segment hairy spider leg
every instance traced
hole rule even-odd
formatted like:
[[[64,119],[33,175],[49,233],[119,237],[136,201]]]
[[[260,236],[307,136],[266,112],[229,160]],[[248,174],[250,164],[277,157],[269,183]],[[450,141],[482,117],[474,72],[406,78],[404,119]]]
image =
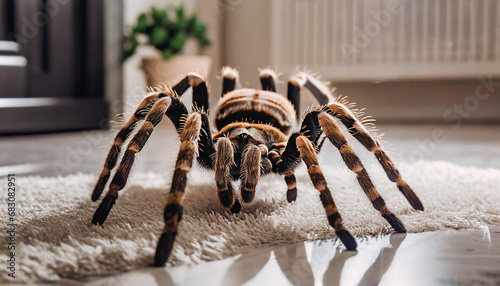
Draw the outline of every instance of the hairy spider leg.
[[[424,210],[423,205],[417,196],[411,188],[402,178],[399,172],[396,168],[394,164],[382,149],[380,145],[369,133],[363,125],[349,109],[347,106],[335,100],[327,86],[317,79],[307,73],[299,73],[291,78],[289,82],[289,87],[292,86],[292,90],[289,89],[289,95],[298,101],[301,87],[306,87],[316,98],[320,104],[327,106],[326,111],[330,114],[340,119],[342,123],[346,126],[349,131],[365,148],[374,153],[390,180],[397,183],[397,187],[403,194],[413,208],[417,210]]]
[[[192,87],[193,93],[192,102],[194,107],[198,110],[202,110],[208,113],[209,109],[209,98],[208,87],[204,77],[195,72],[190,72],[181,80],[175,85],[171,88],[179,95],[183,95],[189,87]]]
[[[293,172],[290,172],[286,174],[284,178],[287,185],[287,201],[290,203],[296,200],[297,196],[296,179],[296,178]]]
[[[278,76],[274,70],[267,68],[268,69],[264,69],[260,70],[260,79],[261,85],[263,90],[267,90],[275,92],[277,92],[277,90]]]
[[[332,115],[340,119],[343,124],[347,127],[349,131],[366,149],[375,154],[377,159],[383,168],[387,176],[391,181],[396,183],[398,188],[414,209],[423,211],[424,207],[420,200],[409,185],[404,181],[394,164],[382,149],[380,145],[368,132],[357,118],[348,110],[346,106],[337,102],[328,104],[328,112]]]
[[[277,164],[284,164],[282,158],[280,154],[280,150],[272,150],[268,153],[268,157],[272,164],[273,168],[273,172],[280,173],[284,173],[284,179],[287,185],[287,201],[290,203],[296,200],[297,197],[296,178],[293,171],[293,168],[285,172],[278,172],[276,168]],[[293,138],[296,138],[298,134],[294,134],[297,135]]]
[[[215,153],[215,148],[212,139],[210,128],[210,122],[208,117],[209,107],[209,93],[205,79],[200,75],[194,72],[192,72],[187,75],[172,88],[177,94],[182,95],[186,92],[189,87],[193,87],[193,105],[196,111],[201,115],[202,127],[199,139],[198,155],[197,160],[202,166],[209,169],[213,169],[214,165],[214,161],[211,156]],[[172,103],[180,105],[172,106],[172,111],[167,112],[167,115],[174,124],[180,135],[183,129],[176,125],[180,118],[185,118],[188,112],[183,103],[178,101]],[[183,110],[179,113],[174,112],[177,110]]]
[[[103,191],[110,176],[111,171],[115,166],[123,144],[127,139],[136,126],[136,123],[143,120],[149,112],[155,100],[166,96],[166,94],[161,92],[151,92],[145,96],[134,113],[121,129],[114,139],[114,143],[107,155],[104,166],[101,172],[98,180],[95,186],[91,197],[93,201],[98,200]],[[193,105],[203,109],[208,112],[208,103],[209,105],[207,86],[203,77],[193,71],[179,81],[172,89],[178,95],[182,96],[191,85],[193,88]],[[179,106],[179,101],[174,101],[172,104],[173,113],[168,114],[178,132],[180,132],[180,124],[179,120],[183,114],[187,114],[187,110],[183,104]]]
[[[202,125],[198,141],[198,153],[197,160],[199,164],[203,167],[207,169],[213,170],[215,163],[215,159],[213,155],[217,152],[214,145],[211,131],[209,118],[206,112],[202,111],[198,113],[200,113],[201,117]]]
[[[149,112],[155,100],[165,96],[163,93],[148,93],[143,99],[134,113],[117,134],[105,160],[104,166],[101,172],[98,180],[94,188],[91,199],[95,201],[99,198],[103,191],[110,176],[111,171],[116,165],[122,146],[136,126],[136,123],[144,119]]]
[[[301,134],[298,132],[294,132],[288,139],[285,149],[281,154],[278,154],[279,157],[273,160],[272,159],[273,165],[273,172],[283,175],[287,174],[294,171],[301,161],[301,157],[296,144],[296,140]],[[271,153],[275,150],[269,152],[270,156],[274,156]]]
[[[164,115],[170,108],[173,96],[168,96],[158,100],[151,109],[144,123],[129,143],[118,168],[112,180],[107,194],[94,214],[92,221],[93,224],[103,224],[106,219],[118,196],[118,192],[125,186],[137,153],[140,152],[152,133],[155,126],[160,122]]]
[[[222,87],[222,91],[221,96],[222,98],[225,94],[238,88],[240,88],[239,76],[239,72],[235,69],[226,66],[221,69]]]
[[[329,224],[334,228],[337,235],[349,251],[350,250],[355,250],[357,246],[356,241],[346,228],[343,226],[342,219],[335,204],[330,191],[328,188],[327,183],[319,166],[316,154],[311,142],[304,136],[299,136],[296,140],[299,152],[302,159],[306,164],[310,178],[314,186],[320,193],[320,199],[325,209]]]
[[[385,202],[376,190],[369,176],[358,157],[347,143],[347,141],[341,130],[330,115],[325,112],[311,111],[303,119],[309,119],[302,124],[302,132],[310,134],[319,134],[324,132],[331,142],[339,151],[347,167],[357,175],[358,181],[363,190],[374,206],[396,231],[401,232],[406,232],[405,228],[399,219],[386,207]],[[319,151],[317,147],[314,149],[314,142],[310,139],[316,136],[305,136],[297,132],[290,136],[285,149],[281,155],[274,150],[269,152],[271,160],[273,163],[273,172],[281,174],[288,174],[294,170],[300,162],[301,159],[305,161],[303,152],[306,152],[312,161],[310,153],[315,153]],[[311,150],[307,151],[309,147],[304,147],[303,139],[298,138],[305,138],[310,142]],[[340,237],[344,244],[350,243],[348,239]],[[305,132],[308,126],[313,127],[313,131]],[[299,141],[301,141],[302,147],[304,151],[300,151]],[[323,143],[322,139],[319,144]],[[308,172],[310,167],[308,164]]]
[[[375,188],[366,170],[358,157],[349,145],[346,138],[339,127],[335,122],[333,118],[325,112],[321,112],[316,114],[319,124],[332,144],[338,149],[343,160],[349,169],[356,174],[358,182],[364,192],[376,210],[378,210],[381,214],[397,232],[407,232],[401,221],[388,209],[383,199]]]
[[[289,80],[287,86],[287,97],[294,107],[296,113],[296,117],[298,121],[299,119],[301,114],[300,109],[300,85],[295,77],[292,76]]]
[[[287,96],[290,101],[294,106],[296,111],[297,118],[300,118],[300,94],[301,88],[305,86],[305,87],[309,89],[320,105],[324,105],[328,103],[333,102],[335,99],[328,88],[317,79],[313,76],[305,72],[301,72],[291,76],[288,82],[287,92]]]
[[[303,85],[317,98],[319,103],[323,105],[327,105],[326,111],[335,117],[339,118],[349,131],[353,137],[357,139],[367,150],[374,153],[377,159],[383,168],[390,180],[396,183],[398,188],[408,201],[413,208],[417,210],[424,210],[423,205],[417,196],[411,188],[402,178],[399,172],[396,168],[394,164],[382,149],[380,145],[364,126],[362,122],[351,112],[347,106],[335,100],[327,87],[323,83],[307,73],[299,73],[296,82],[299,90]]]
[[[317,154],[320,151],[325,138],[323,135],[323,132],[317,121],[317,115],[318,111],[309,111],[304,117],[302,121],[301,128],[300,130],[302,135],[306,136],[313,144]]]
[[[186,120],[185,125],[180,137],[181,143],[176,163],[170,191],[164,213],[165,226],[163,232],[158,241],[154,263],[157,266],[163,266],[167,261],[172,249],[177,232],[177,227],[182,217],[183,211],[182,203],[187,181],[187,174],[190,172],[197,148],[200,131],[202,127],[202,115],[198,113],[191,113]]]

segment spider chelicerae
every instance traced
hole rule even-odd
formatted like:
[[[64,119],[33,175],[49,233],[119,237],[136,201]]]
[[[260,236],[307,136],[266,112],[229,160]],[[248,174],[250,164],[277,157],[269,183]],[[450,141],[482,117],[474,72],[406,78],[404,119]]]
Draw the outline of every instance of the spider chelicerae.
[[[252,202],[259,178],[270,173],[275,173],[283,176],[288,189],[286,195],[288,202],[296,201],[297,193],[294,171],[301,161],[305,162],[312,183],[318,191],[329,222],[347,249],[355,250],[357,246],[355,239],[343,225],[342,220],[318,163],[317,155],[326,138],[338,149],[346,166],[355,173],[360,186],[374,207],[397,232],[406,232],[404,225],[387,207],[383,199],[377,191],[361,161],[350,146],[335,118],[345,126],[351,135],[376,156],[390,180],[394,182],[415,210],[424,210],[423,205],[410,187],[402,178],[399,172],[374,137],[370,135],[362,119],[345,100],[334,98],[327,85],[309,73],[300,72],[292,76],[288,82],[287,98],[277,92],[278,77],[275,71],[268,69],[260,70],[261,89],[240,88],[238,71],[225,66],[221,71],[223,84],[222,95],[215,112],[215,126],[219,132],[212,134],[208,115],[209,99],[207,84],[203,77],[193,71],[172,87],[154,88],[146,95],[133,115],[125,124],[116,136],[92,195],[93,202],[99,199],[117,162],[123,145],[128,142],[122,158],[110,183],[108,192],[93,216],[92,223],[102,225],[126,183],[137,153],[142,149],[155,127],[165,115],[171,120],[179,135],[181,142],[170,191],[164,213],[165,226],[157,246],[154,264],[158,266],[164,265],[169,258],[183,211],[182,202],[189,172],[195,157],[202,167],[214,171],[218,198],[222,206],[230,209],[232,213],[238,213],[242,207],[239,198],[245,203]],[[308,110],[303,117],[299,131],[292,132],[300,111],[300,92],[303,87],[307,88],[321,105]],[[180,97],[191,87],[193,95],[193,109],[190,114]],[[236,194],[232,181],[240,179],[240,197]],[[137,126],[137,133],[127,140]],[[136,124],[143,120],[141,127]]]

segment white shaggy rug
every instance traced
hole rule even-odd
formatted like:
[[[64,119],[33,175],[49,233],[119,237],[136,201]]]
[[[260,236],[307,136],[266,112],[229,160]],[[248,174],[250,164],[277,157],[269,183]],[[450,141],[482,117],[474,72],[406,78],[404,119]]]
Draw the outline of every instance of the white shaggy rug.
[[[156,243],[163,226],[162,214],[171,179],[171,173],[162,174],[154,173],[137,173],[129,181],[103,227],[90,225],[90,220],[98,204],[89,199],[97,175],[79,174],[56,178],[30,177],[17,177],[17,191],[19,231],[18,238],[21,242],[17,249],[16,257],[21,264],[15,282],[54,281],[64,278],[77,278],[116,273],[147,266],[153,262]],[[286,202],[286,186],[283,180],[275,176],[266,177],[259,184],[256,197],[252,204],[244,205],[241,214],[233,215],[218,206],[212,174],[195,168],[189,176],[190,184],[185,196],[184,214],[168,265],[174,265],[221,259],[260,246],[311,240],[335,239],[334,231],[329,227],[317,193],[313,188],[303,166],[297,171],[298,191],[297,201],[291,204]],[[400,166],[404,177],[420,197],[426,209],[422,212],[413,210],[391,181],[387,179],[381,168],[371,164],[368,170],[390,209],[402,220],[409,232],[415,232],[476,227],[482,225],[500,223],[500,170],[463,167],[441,162],[420,162],[413,165]],[[358,185],[354,175],[344,168],[323,168],[346,227],[356,236],[374,236],[392,231],[387,223],[372,207]],[[3,223],[8,219],[5,207],[7,190],[1,192],[1,200],[4,204],[0,217]],[[6,282],[7,269],[1,266],[2,282]],[[8,258],[5,249],[0,253],[0,260],[5,262]],[[6,242],[8,233],[1,231],[0,240]],[[0,185],[7,186],[7,179],[2,177]]]

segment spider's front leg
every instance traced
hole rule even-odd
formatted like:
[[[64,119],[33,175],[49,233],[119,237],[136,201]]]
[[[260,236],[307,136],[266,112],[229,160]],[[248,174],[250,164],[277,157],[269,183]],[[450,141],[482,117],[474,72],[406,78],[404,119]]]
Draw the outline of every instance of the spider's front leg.
[[[355,250],[357,246],[356,241],[349,232],[343,225],[342,219],[335,204],[332,196],[318,162],[315,149],[312,142],[306,137],[298,133],[293,133],[289,138],[284,151],[281,155],[276,151],[269,152],[269,156],[273,166],[273,172],[285,175],[285,179],[288,187],[287,196],[287,200],[291,202],[296,199],[297,194],[295,177],[293,171],[298,165],[302,159],[306,163],[307,169],[314,186],[320,193],[320,199],[325,209],[329,224],[334,228],[337,235],[348,250]]]
[[[320,192],[320,198],[323,205],[330,225],[334,228],[337,235],[349,251],[350,250],[355,250],[357,246],[355,239],[343,225],[342,219],[334,202],[330,191],[328,188],[327,183],[319,166],[316,154],[311,142],[304,136],[299,136],[296,140],[298,150],[302,159],[306,164],[308,172],[315,188]]]
[[[112,208],[118,196],[118,192],[125,186],[132,167],[135,160],[135,155],[142,150],[142,149],[152,133],[156,125],[160,122],[164,115],[171,107],[173,102],[184,105],[175,97],[171,90],[165,93],[161,93],[160,95],[149,112],[144,123],[134,136],[130,141],[114,176],[110,184],[108,192],[96,211],[92,219],[92,224],[103,224]],[[179,112],[186,112],[185,108]]]
[[[111,171],[117,163],[119,152],[120,154],[122,145],[134,129],[137,122],[145,119],[155,101],[164,96],[160,93],[152,93],[145,96],[134,113],[121,129],[116,136],[105,161],[105,163],[98,180],[94,188],[92,195],[92,201],[96,201],[100,196],[109,178]]]
[[[349,232],[343,225],[343,222],[319,165],[314,147],[310,140],[299,133],[294,133],[289,138],[285,150],[281,155],[275,151],[269,152],[273,167],[273,172],[286,175],[285,176],[289,190],[287,192],[287,200],[290,202],[296,199],[296,185],[295,178],[293,171],[298,165],[301,159],[306,163],[307,169],[314,186],[320,193],[320,199],[325,209],[329,224],[334,228],[337,235],[348,250],[355,250],[357,246],[356,241]]]
[[[154,127],[160,122],[164,114],[170,119],[179,134],[183,131],[183,122],[180,120],[187,116],[188,112],[186,107],[180,100],[178,95],[182,95],[189,87],[193,87],[193,105],[204,111],[208,111],[208,96],[207,85],[203,77],[196,73],[191,72],[171,89],[163,90],[157,89],[157,91],[151,92],[146,95],[133,115],[122,128],[117,135],[109,152],[97,183],[92,194],[92,200],[95,201],[99,198],[110,176],[111,170],[115,167],[123,144],[131,134],[138,122],[145,120],[143,125],[129,143],[123,157],[111,182],[106,196],[96,211],[92,220],[92,224],[102,224],[106,219],[118,196],[118,192],[124,188],[134,162],[136,153],[140,152],[153,131]],[[207,165],[211,166],[210,158],[203,156],[201,161]],[[205,151],[209,154],[213,145],[207,144]],[[208,119],[203,118],[204,125],[207,125]]]
[[[401,176],[400,173],[391,160],[386,154],[380,145],[368,132],[362,124],[345,105],[338,102],[334,102],[327,105],[328,107],[327,112],[332,115],[340,119],[343,124],[347,127],[352,136],[356,138],[364,147],[375,154],[375,156],[383,168],[387,176],[391,181],[396,183],[397,187],[414,209],[423,211],[424,207],[421,201],[412,189]]]
[[[392,181],[396,183],[398,188],[408,201],[413,208],[417,210],[424,210],[423,205],[418,197],[407,183],[403,179],[394,164],[382,149],[380,145],[364,126],[362,121],[357,118],[345,104],[334,99],[327,86],[317,79],[309,74],[305,73],[299,73],[291,78],[289,82],[289,99],[298,106],[300,100],[299,95],[301,87],[305,87],[313,94],[320,104],[324,106],[325,111],[334,117],[339,118],[343,125],[345,125],[350,133],[355,138],[367,149],[374,154],[386,173],[387,177]]]
[[[293,171],[299,163],[301,159],[306,163],[310,177],[315,187],[320,193],[320,197],[326,212],[328,216],[330,225],[335,228],[337,234],[344,244],[349,249],[355,249],[355,243],[353,238],[343,227],[341,218],[331,196],[325,180],[318,163],[316,155],[317,148],[323,143],[317,139],[324,132],[329,139],[339,151],[347,167],[356,174],[359,184],[373,205],[397,232],[406,232],[406,229],[399,219],[387,208],[383,199],[375,188],[366,170],[362,164],[359,158],[348,144],[346,139],[341,130],[336,124],[332,117],[325,112],[319,111],[312,111],[306,115],[302,124],[302,134],[307,134],[307,137],[300,133],[295,133],[290,136],[284,152],[280,155],[275,153],[273,163],[273,172],[281,174],[287,174]]]
[[[187,174],[190,172],[195,154],[198,148],[198,142],[202,125],[202,115],[198,113],[190,114],[185,122],[185,126],[181,134],[181,143],[175,167],[171,188],[166,206],[164,212],[165,227],[161,236],[160,236],[156,251],[154,265],[161,266],[165,264],[171,252],[177,232],[177,226],[181,219],[183,211],[182,202],[183,197],[187,181]]]
[[[382,215],[397,232],[406,232],[404,225],[402,223],[387,207],[384,200],[375,188],[367,172],[358,156],[354,152],[347,142],[347,140],[342,131],[331,116],[325,112],[312,111],[310,114],[318,119],[314,122],[318,122],[325,134],[333,145],[338,149],[345,164],[351,171],[355,173],[359,184],[366,195],[371,202],[374,208],[379,211]]]

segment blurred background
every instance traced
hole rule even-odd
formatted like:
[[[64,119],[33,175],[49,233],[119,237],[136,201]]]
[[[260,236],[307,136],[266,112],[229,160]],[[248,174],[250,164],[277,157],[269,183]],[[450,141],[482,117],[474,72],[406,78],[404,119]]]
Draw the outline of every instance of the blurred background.
[[[184,4],[186,13],[195,13],[206,26],[206,35],[212,44],[206,48],[193,51],[180,50],[180,54],[201,54],[209,56],[211,64],[206,74],[211,85],[212,98],[215,103],[220,93],[220,85],[216,78],[221,65],[230,65],[240,70],[243,86],[258,87],[258,67],[276,67],[282,74],[282,82],[299,67],[316,72],[337,87],[337,93],[345,94],[363,106],[380,122],[447,123],[454,124],[460,120],[467,122],[498,122],[500,118],[500,84],[493,81],[500,77],[500,3],[494,0],[467,1],[428,0],[424,1],[396,0],[364,0],[352,1],[298,0],[250,1],[238,0],[184,1],[147,0],[143,1],[93,0],[82,1],[62,0],[2,0],[0,7],[0,118],[2,123],[0,129],[3,134],[102,128],[102,120],[115,115],[137,104],[145,90],[146,83],[141,60],[155,55],[154,48],[140,47],[127,60],[122,62],[123,35],[135,27],[139,16],[154,7]],[[181,77],[180,72],[169,71],[168,83]]]
[[[97,129],[107,138],[91,146],[100,153],[90,155],[92,163],[80,170],[96,171],[112,138],[108,122],[123,120],[117,114],[130,114],[143,96],[148,84],[173,83],[190,70],[197,70],[206,76],[210,85],[212,107],[220,97],[221,85],[218,76],[221,67],[227,65],[238,68],[243,87],[259,87],[258,68],[273,67],[281,73],[281,92],[286,93],[286,80],[298,69],[313,71],[337,88],[336,94],[346,95],[375,118],[383,131],[407,138],[432,138],[433,129],[445,130],[448,142],[455,135],[460,142],[485,135],[488,142],[496,142],[500,117],[500,0],[355,0],[289,0],[212,0],[208,1],[124,0],[1,0],[0,8],[0,134],[4,135],[3,165],[33,163],[41,155],[28,153],[35,139],[44,141],[32,151],[53,150],[53,143],[73,146],[81,142],[82,132],[53,133]],[[304,92],[302,108],[314,103],[313,99]],[[402,145],[403,153],[417,148],[414,142]],[[189,91],[184,102],[190,103]],[[445,150],[447,145],[434,142]],[[171,128],[167,122],[162,128]],[[490,154],[500,151],[489,149]]]

